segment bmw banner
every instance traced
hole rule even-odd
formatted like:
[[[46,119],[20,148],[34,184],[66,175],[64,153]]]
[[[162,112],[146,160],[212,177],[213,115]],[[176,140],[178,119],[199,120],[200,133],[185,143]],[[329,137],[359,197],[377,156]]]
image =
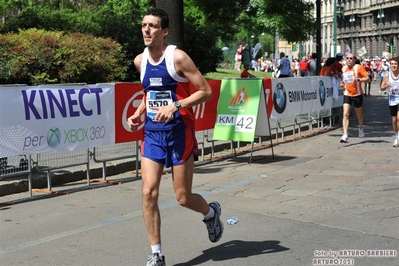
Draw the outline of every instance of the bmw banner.
[[[293,117],[297,115],[316,111],[325,110],[332,108],[333,102],[333,90],[330,76],[326,77],[314,76],[315,77],[293,78],[282,78],[272,79],[272,84],[273,106],[272,117],[277,118],[282,118]]]

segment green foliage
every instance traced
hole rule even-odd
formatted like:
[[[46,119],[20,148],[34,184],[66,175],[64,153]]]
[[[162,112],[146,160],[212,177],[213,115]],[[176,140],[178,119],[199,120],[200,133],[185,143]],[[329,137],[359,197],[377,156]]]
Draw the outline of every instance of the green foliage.
[[[137,71],[132,63],[135,56],[143,51],[143,42],[140,25],[141,25],[142,15],[147,8],[146,1],[132,0],[128,1],[120,0],[110,0],[105,5],[101,6],[94,10],[90,8],[83,8],[75,12],[70,9],[62,9],[53,11],[49,8],[40,6],[33,6],[26,8],[15,18],[6,22],[0,29],[0,33],[16,32],[20,29],[28,29],[34,27],[38,29],[51,30],[58,30],[68,32],[74,32],[87,33],[99,37],[112,38],[122,45],[122,50],[126,57],[126,63],[127,69],[125,76],[125,80],[137,80],[138,76]]]
[[[227,46],[232,50],[236,50],[236,44],[248,41],[253,46],[258,40],[262,45],[261,53],[274,51],[274,36],[276,31],[280,37],[292,42],[306,41],[313,33],[315,28],[315,22],[313,16],[313,3],[302,0],[287,0],[283,1],[269,0],[184,0],[184,31],[185,49],[192,58],[203,74],[213,70],[221,62],[228,61],[230,57],[223,59],[222,47]],[[97,37],[111,38],[120,44],[116,51],[112,51],[115,57],[121,58],[125,55],[125,65],[126,71],[119,77],[125,81],[133,81],[138,80],[138,74],[132,62],[135,56],[141,53],[144,48],[140,26],[143,14],[147,8],[156,4],[155,0],[95,0],[74,1],[51,0],[47,1],[37,0],[0,0],[0,11],[5,23],[0,25],[0,33],[6,34],[32,28],[69,33],[91,34]],[[47,71],[38,70],[32,72],[23,79],[46,80],[53,83],[54,79],[52,72],[57,72],[53,64],[48,65],[49,57],[43,62],[37,60],[36,64]],[[17,75],[19,67],[1,58],[3,62],[2,79],[11,73]],[[70,80],[80,79],[80,76],[74,78],[65,73],[74,73],[81,76],[83,64],[81,63],[76,71],[71,67],[61,73]],[[58,60],[63,60],[64,56],[70,56],[71,42],[68,47],[59,48]],[[13,63],[18,54],[6,55]],[[86,55],[84,59],[93,60],[94,55]],[[254,39],[248,39],[252,34],[256,35]],[[95,50],[85,49],[90,54]],[[57,77],[57,82],[63,78]],[[261,36],[262,31],[267,34]]]
[[[186,0],[184,3],[184,17],[185,45],[187,52],[192,58],[202,74],[216,71],[216,66],[223,62],[226,63],[232,59],[226,58],[221,49],[225,43],[234,43],[234,35],[237,31],[238,26],[237,22],[237,18],[242,11],[248,1],[215,0]],[[229,45],[231,49],[235,49],[235,45]]]
[[[301,0],[288,0],[276,2],[275,0],[266,0],[262,2],[268,7],[264,9],[260,9],[266,18],[264,24],[273,28],[277,31],[277,34],[289,42],[298,42],[307,41],[313,34],[317,26],[312,12],[314,11],[314,3]]]
[[[18,83],[32,85],[48,83],[67,83],[84,82],[89,83],[104,82],[108,82],[125,78],[126,67],[120,45],[111,39],[100,38],[85,34],[78,33],[68,34],[58,31],[49,32],[32,28],[28,30],[21,30],[18,34],[12,33],[0,36],[0,83]]]
[[[189,19],[185,21],[185,45],[187,54],[192,58],[201,73],[213,72],[217,70],[216,69],[217,63],[222,61],[223,59],[222,51],[214,45],[216,44],[217,38],[212,32],[212,29],[200,25],[196,25],[193,20]]]

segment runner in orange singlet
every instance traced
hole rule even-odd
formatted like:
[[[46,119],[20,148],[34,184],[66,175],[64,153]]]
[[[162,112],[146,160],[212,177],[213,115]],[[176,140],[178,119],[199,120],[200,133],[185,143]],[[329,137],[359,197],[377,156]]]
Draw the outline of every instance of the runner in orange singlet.
[[[343,118],[343,135],[340,140],[341,143],[345,143],[348,142],[348,138],[349,116],[350,110],[352,103],[354,104],[357,118],[359,125],[359,139],[364,137],[362,108],[363,102],[363,91],[361,82],[369,82],[368,72],[360,65],[355,65],[356,57],[352,54],[348,54],[346,58],[347,65],[342,68],[343,76],[339,86],[344,88]]]

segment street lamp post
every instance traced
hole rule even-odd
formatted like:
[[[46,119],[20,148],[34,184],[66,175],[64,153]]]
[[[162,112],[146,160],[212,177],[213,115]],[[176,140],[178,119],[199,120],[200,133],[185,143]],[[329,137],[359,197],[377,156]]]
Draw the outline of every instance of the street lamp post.
[[[381,58],[383,57],[382,48],[382,20],[385,16],[384,17],[384,12],[382,8],[380,6],[380,8],[377,18],[379,19],[380,37],[379,35],[380,50]]]
[[[351,30],[350,43],[350,47],[351,51],[354,50],[352,46],[353,40],[353,24],[355,21],[355,17],[352,13],[351,16],[349,20],[349,21],[351,24]]]
[[[333,6],[334,10],[333,15],[333,48],[334,56],[336,55],[337,51],[336,43],[337,41],[337,32],[336,34],[337,26],[337,17],[336,19],[337,13],[337,0],[334,0]]]

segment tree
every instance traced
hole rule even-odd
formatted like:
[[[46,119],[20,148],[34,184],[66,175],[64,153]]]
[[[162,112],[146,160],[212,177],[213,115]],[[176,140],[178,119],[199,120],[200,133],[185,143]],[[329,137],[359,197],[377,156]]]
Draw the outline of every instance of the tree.
[[[251,18],[255,17],[257,21],[248,25],[256,25],[252,28],[258,29],[265,28],[278,33],[279,36],[290,42],[300,42],[308,40],[313,34],[318,25],[317,25],[312,12],[314,11],[314,3],[303,0],[287,0],[283,1],[269,0],[251,0],[247,12]]]
[[[179,48],[184,50],[184,21],[183,4],[183,0],[156,0],[156,7],[162,9],[168,14],[170,23],[169,28],[169,33],[166,38],[166,42],[177,45]]]

